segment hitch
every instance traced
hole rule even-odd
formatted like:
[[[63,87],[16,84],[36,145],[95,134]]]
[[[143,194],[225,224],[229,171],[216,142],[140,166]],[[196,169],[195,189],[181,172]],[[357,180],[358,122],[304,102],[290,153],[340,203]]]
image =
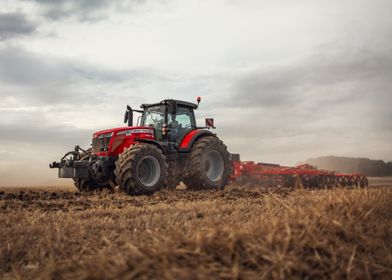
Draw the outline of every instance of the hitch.
[[[73,151],[68,152],[61,158],[60,162],[53,162],[48,166],[51,168],[59,168],[58,177],[63,178],[88,178],[90,173],[91,168],[87,160],[79,160],[81,155],[80,151],[87,154],[87,151],[81,148],[77,144]]]
[[[56,162],[54,161],[53,163],[49,164],[49,166],[51,169],[56,168],[60,168],[61,164],[60,162]]]

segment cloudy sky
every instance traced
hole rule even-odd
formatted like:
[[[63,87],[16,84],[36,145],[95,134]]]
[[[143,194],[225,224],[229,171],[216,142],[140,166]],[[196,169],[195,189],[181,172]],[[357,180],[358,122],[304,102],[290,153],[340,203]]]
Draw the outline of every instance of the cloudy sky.
[[[194,101],[197,95],[203,96],[197,119],[202,122],[205,117],[214,117],[218,134],[227,144],[231,152],[240,153],[243,159],[286,164],[294,164],[307,158],[324,155],[337,155],[392,160],[392,2],[388,0],[297,0],[293,1],[229,0],[203,1],[189,0],[0,0],[0,185],[21,185],[64,184],[65,180],[57,179],[56,171],[48,169],[48,163],[59,158],[76,144],[87,147],[93,131],[123,125],[122,120],[126,104],[136,107],[140,104],[172,98]]]

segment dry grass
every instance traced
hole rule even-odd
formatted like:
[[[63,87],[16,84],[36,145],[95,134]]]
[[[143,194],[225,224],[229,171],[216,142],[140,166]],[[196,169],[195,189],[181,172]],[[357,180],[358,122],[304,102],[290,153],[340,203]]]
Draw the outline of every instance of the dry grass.
[[[184,190],[162,191],[151,196],[132,197],[111,193],[83,195],[65,191],[48,192],[0,193],[0,278],[81,279],[95,279],[99,278],[118,279],[146,278],[191,279],[220,278],[224,279],[305,278],[390,279],[392,272],[392,187],[379,187],[366,189],[344,189],[303,191],[250,192],[233,188],[223,191],[192,192]]]
[[[387,176],[385,177],[368,177],[369,183],[369,184],[373,186],[392,185],[392,176]]]

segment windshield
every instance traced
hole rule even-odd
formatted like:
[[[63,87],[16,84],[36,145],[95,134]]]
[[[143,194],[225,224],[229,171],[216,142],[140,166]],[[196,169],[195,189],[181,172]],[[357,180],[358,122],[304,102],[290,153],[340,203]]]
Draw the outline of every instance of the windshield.
[[[161,128],[164,122],[165,106],[163,105],[158,105],[160,106],[155,106],[146,108],[143,113],[141,124],[141,125],[148,126],[152,126],[155,128]]]

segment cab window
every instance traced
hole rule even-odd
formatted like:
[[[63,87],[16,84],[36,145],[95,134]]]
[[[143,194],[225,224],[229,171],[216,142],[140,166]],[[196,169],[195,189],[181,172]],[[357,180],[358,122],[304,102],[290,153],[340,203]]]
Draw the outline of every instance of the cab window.
[[[152,126],[156,128],[160,128],[164,122],[164,116],[165,110],[164,106],[153,106],[155,107],[150,107],[146,109],[145,110],[142,117],[141,125],[150,126]]]
[[[178,105],[176,115],[169,115],[168,118],[168,124],[174,124],[179,127],[184,129],[189,128],[195,128],[196,126],[193,113],[193,110],[190,108],[179,106]]]

